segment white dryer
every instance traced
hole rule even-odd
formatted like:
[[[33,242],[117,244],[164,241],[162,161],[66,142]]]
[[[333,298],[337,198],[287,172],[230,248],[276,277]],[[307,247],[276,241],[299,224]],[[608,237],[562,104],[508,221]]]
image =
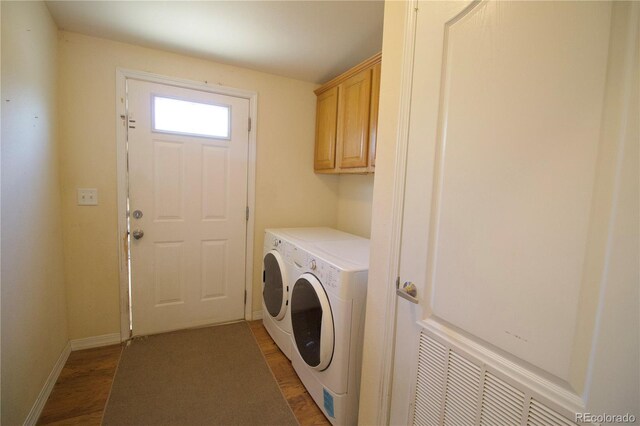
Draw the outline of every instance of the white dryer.
[[[291,290],[290,303],[293,349],[291,358],[293,367],[310,394],[332,424],[337,425],[357,425],[360,377],[369,258],[369,240],[361,238],[347,240],[310,243],[298,246],[296,262],[304,265],[302,272],[295,280]]]
[[[263,248],[263,323],[270,335],[283,353],[290,359],[292,351],[291,326],[291,320],[289,306],[289,297],[292,286],[302,267],[301,263],[296,263],[296,254],[298,245],[316,242],[327,242],[357,239],[360,237],[330,228],[319,227],[315,228],[292,228],[266,229]]]
[[[327,227],[300,227],[296,228],[280,228],[276,230],[281,234],[285,236],[289,240],[303,244],[306,243],[313,243],[333,241],[352,240],[362,238],[355,235]]]

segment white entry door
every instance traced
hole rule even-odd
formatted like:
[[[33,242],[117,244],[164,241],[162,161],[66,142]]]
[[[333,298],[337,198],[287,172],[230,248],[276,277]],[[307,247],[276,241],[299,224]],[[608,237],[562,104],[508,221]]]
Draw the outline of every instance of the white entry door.
[[[636,407],[638,371],[638,326],[637,146],[623,147],[626,120],[637,139],[637,17],[637,5],[606,2],[458,2],[418,1],[399,282],[413,282],[417,289],[417,303],[397,298],[397,322],[390,424],[460,425],[573,424],[576,415],[599,405],[588,398],[599,394],[621,407]],[[596,360],[597,334],[607,319],[600,313],[610,298],[626,294],[635,301],[625,301],[625,311],[613,309],[618,326],[606,339],[629,349],[607,348]],[[619,288],[605,287],[609,245],[619,234],[626,243],[616,263],[625,276]],[[626,216],[627,229],[611,229],[616,202],[636,213]],[[598,366],[620,374],[600,389],[592,381]],[[627,176],[628,198],[616,199],[618,176]],[[621,174],[623,158],[630,158],[631,174]]]
[[[242,319],[244,313],[249,100],[245,99],[138,80],[127,79],[128,118],[128,146],[131,277],[132,326],[134,336]]]

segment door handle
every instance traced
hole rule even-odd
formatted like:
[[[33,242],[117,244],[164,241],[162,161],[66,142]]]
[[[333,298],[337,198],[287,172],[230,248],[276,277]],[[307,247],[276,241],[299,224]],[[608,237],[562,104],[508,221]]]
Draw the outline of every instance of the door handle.
[[[403,284],[402,288],[396,288],[396,294],[401,297],[415,304],[419,304],[419,300],[417,298],[417,287],[412,282],[408,281]]]
[[[144,231],[139,229],[137,229],[132,232],[133,237],[137,240],[141,239],[144,235]]]

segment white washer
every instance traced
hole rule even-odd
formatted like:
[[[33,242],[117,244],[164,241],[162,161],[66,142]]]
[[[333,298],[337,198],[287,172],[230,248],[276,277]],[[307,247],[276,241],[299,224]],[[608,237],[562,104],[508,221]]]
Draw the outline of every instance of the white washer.
[[[369,262],[369,240],[361,238],[347,240],[309,243],[298,246],[296,262],[305,266],[291,288],[290,311],[292,326],[292,365],[311,396],[333,425],[353,425],[357,424],[366,294]]]
[[[326,242],[358,239],[360,237],[330,228],[316,227],[318,228],[292,228],[266,229],[263,248],[263,323],[270,335],[283,353],[290,359],[292,351],[291,326],[291,320],[289,306],[289,295],[295,279],[304,265],[296,264],[296,253],[298,245],[316,242]]]

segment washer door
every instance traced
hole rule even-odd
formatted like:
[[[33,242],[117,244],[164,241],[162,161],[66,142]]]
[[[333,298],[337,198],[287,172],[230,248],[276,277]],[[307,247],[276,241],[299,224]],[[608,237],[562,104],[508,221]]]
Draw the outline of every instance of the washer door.
[[[277,320],[281,320],[285,315],[288,302],[288,289],[286,286],[287,281],[285,265],[282,256],[276,250],[272,250],[265,255],[263,262],[263,300],[269,315]]]
[[[308,365],[317,370],[322,371],[330,365],[334,349],[334,329],[333,318],[328,298],[322,285],[316,277],[309,273],[304,273],[295,283],[292,290],[290,305],[293,336],[299,354]]]

